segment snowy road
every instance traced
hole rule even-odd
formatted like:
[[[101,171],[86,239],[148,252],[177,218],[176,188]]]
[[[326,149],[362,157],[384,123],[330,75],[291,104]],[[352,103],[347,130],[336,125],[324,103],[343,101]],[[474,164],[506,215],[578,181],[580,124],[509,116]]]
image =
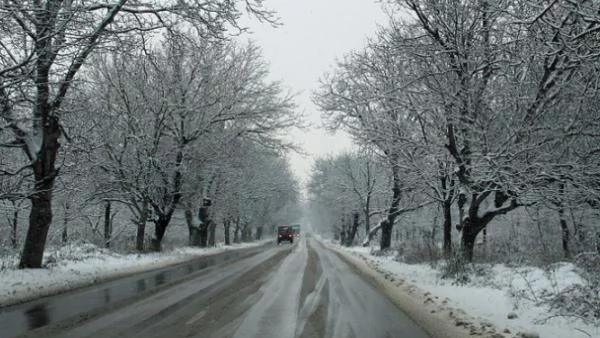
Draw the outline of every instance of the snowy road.
[[[141,299],[97,312],[92,316],[46,326],[27,333],[27,337],[186,337],[284,338],[288,337],[311,338],[391,337],[424,338],[429,337],[369,283],[362,279],[336,254],[325,248],[313,238],[303,238],[292,246],[288,245],[274,246],[238,261],[219,264],[190,279]]]

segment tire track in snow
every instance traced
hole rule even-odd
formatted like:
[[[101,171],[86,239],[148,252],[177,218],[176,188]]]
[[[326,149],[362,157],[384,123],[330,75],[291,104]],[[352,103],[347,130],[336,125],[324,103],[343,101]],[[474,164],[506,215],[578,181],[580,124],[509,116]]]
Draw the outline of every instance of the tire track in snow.
[[[319,296],[320,300],[318,303],[314,302],[317,306],[312,313],[308,318],[302,330],[300,335],[297,336],[300,338],[322,338],[327,337],[325,333],[326,327],[327,317],[327,313],[329,306],[329,288],[328,283],[324,283],[323,287],[320,292]]]
[[[300,293],[300,305],[303,306],[306,301],[307,296],[313,292],[319,280],[322,275],[322,270],[320,262],[318,255],[315,250],[311,246],[309,241],[308,243],[308,258],[305,270],[303,276],[302,281],[302,285]]]
[[[92,317],[79,317],[77,322],[68,322],[52,325],[29,332],[27,337],[117,337],[135,337],[139,336],[148,337],[148,334],[140,335],[146,330],[155,333],[169,329],[162,326],[168,326],[172,322],[183,319],[176,315],[193,304],[209,297],[217,289],[226,286],[250,272],[254,271],[263,264],[275,264],[279,261],[282,261],[287,253],[280,250],[268,250],[238,261],[229,262],[211,270],[207,270],[197,277],[160,291],[145,298],[135,301],[109,312],[104,312]],[[179,335],[176,331],[166,336],[175,337]],[[185,321],[191,320],[192,315],[185,319]],[[192,314],[197,315],[198,311]]]
[[[295,335],[298,312],[298,307],[300,300],[300,291],[308,256],[306,240],[300,240],[293,251],[282,263],[279,269],[261,290],[263,297],[250,309],[233,337],[238,338],[271,338],[294,337]]]
[[[299,310],[295,337],[299,337],[303,335],[307,322],[310,322],[311,326],[311,331],[319,331],[316,326],[324,326],[323,321],[319,318],[314,318],[313,315],[319,306],[323,304],[322,294],[327,281],[323,274],[322,269],[318,255],[309,243],[308,248],[308,260],[304,274],[301,292],[301,307]]]
[[[353,268],[340,259],[336,254],[325,248],[319,243],[314,243],[321,261],[324,277],[328,280],[329,298],[327,313],[327,323],[324,337],[333,338],[366,337],[398,337],[403,336],[417,338],[428,338],[426,334],[394,305],[390,300],[383,296],[369,283],[356,274]]]

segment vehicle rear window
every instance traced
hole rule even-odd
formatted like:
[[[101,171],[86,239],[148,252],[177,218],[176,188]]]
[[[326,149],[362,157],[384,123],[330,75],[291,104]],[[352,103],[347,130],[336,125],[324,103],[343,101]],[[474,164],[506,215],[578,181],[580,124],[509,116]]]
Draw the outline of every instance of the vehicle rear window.
[[[288,227],[279,227],[278,230],[279,233],[284,233],[288,232],[290,228]]]

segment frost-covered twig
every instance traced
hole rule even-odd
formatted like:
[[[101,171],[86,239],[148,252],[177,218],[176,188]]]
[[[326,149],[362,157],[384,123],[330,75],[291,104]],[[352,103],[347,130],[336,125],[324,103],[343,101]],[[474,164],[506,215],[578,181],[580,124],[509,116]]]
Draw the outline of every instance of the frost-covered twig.
[[[578,319],[587,324],[594,324],[593,322],[586,318],[575,314],[553,314],[555,315],[550,315],[543,318],[535,321],[535,324],[545,324],[550,320],[556,318],[574,318]]]
[[[533,300],[537,303],[539,303],[539,299],[536,294],[535,290],[532,285],[530,281],[527,277],[527,273],[519,271],[519,275],[522,277],[526,284],[529,291],[533,297]]]

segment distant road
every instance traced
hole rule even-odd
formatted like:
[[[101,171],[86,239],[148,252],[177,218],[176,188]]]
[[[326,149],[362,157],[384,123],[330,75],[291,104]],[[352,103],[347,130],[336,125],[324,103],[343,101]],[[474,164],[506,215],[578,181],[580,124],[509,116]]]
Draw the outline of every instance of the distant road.
[[[364,280],[336,254],[325,248],[316,239],[303,237],[293,245],[275,245],[248,252],[245,256],[234,259],[213,259],[212,264],[188,276],[185,281],[170,285],[166,276],[161,290],[141,297],[133,297],[67,320],[53,321],[55,306],[41,307],[42,326],[35,314],[30,316],[30,321],[37,321],[39,328],[25,333],[24,337],[174,337],[294,338],[364,338],[392,337],[423,338],[429,337],[368,282]],[[69,307],[68,298],[73,294],[50,298],[54,303]],[[106,285],[85,291],[91,295],[106,292]],[[80,299],[72,308],[79,308],[87,301]],[[2,326],[0,337],[11,330]],[[2,319],[7,313],[0,313],[0,324],[7,325]]]

